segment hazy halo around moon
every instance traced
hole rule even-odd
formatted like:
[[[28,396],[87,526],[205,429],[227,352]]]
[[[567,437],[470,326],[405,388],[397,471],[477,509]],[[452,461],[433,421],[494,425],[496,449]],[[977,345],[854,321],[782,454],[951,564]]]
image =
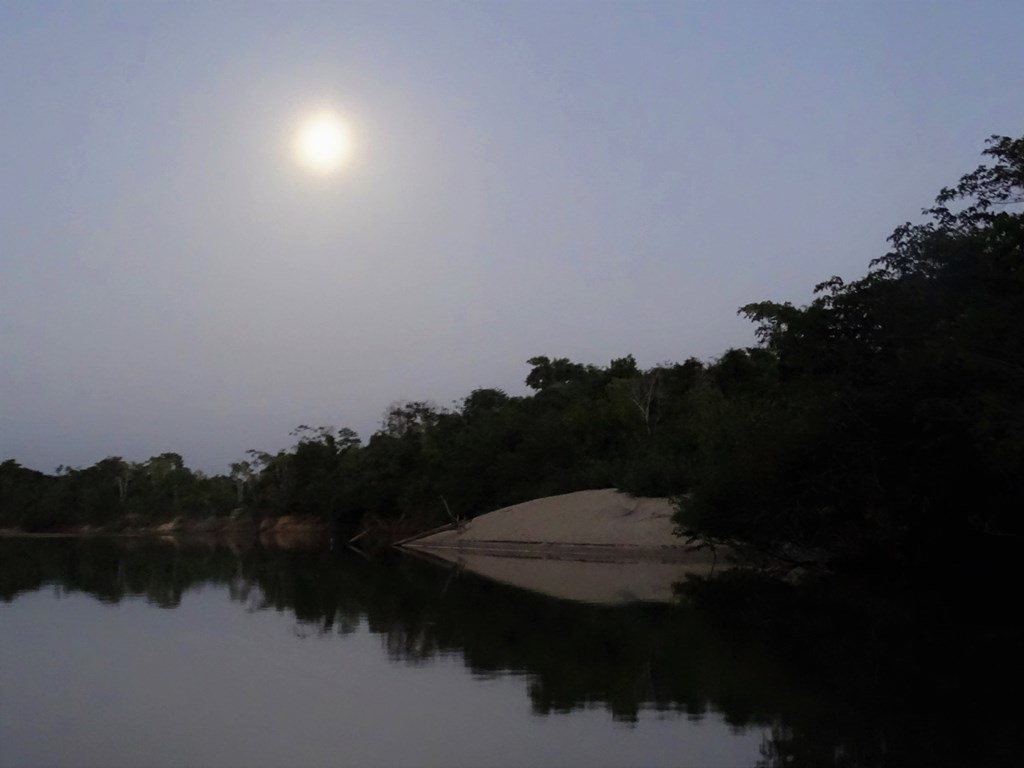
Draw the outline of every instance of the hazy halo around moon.
[[[329,110],[320,110],[306,118],[301,124],[295,139],[294,147],[296,156],[302,165],[309,170],[321,174],[330,174],[342,167],[351,153],[351,139],[348,127],[335,113]]]

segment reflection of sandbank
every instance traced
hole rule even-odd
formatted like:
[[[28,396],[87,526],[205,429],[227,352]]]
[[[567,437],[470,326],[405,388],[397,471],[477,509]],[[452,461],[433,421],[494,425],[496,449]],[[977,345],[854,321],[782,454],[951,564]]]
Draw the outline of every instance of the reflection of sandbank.
[[[673,585],[691,576],[706,577],[714,568],[722,566],[720,557],[717,567],[711,553],[705,551],[687,554],[688,560],[664,561],[643,561],[583,560],[529,556],[502,555],[454,549],[429,549],[431,556],[495,581],[561,599],[603,604],[622,604],[636,602],[670,602],[674,600]]]
[[[690,576],[706,576],[724,560],[707,551],[689,552],[683,540],[673,534],[673,507],[667,499],[635,498],[611,489],[566,494],[515,505],[475,518],[467,523],[408,541],[402,545],[499,581],[559,598],[601,603],[619,603],[639,601],[669,601],[673,598],[672,585]]]

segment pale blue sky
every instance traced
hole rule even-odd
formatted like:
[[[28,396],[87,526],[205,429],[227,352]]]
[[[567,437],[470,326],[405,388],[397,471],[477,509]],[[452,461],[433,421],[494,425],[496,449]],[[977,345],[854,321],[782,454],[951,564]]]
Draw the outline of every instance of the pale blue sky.
[[[443,406],[483,385],[521,393],[529,356],[545,354],[598,365],[631,352],[644,367],[753,344],[752,327],[735,315],[738,305],[761,299],[808,301],[814,284],[834,274],[860,276],[897,224],[915,217],[940,188],[977,165],[987,135],[1024,133],[1024,2],[562,2],[364,3],[81,2],[10,2],[0,8],[0,455],[49,472],[58,464],[88,465],[112,453],[133,460],[174,449],[192,466],[219,473],[250,448],[277,450],[297,423],[351,426],[367,438],[392,400],[433,399]],[[302,172],[290,154],[290,139],[301,116],[326,103],[348,117],[358,142],[344,173],[323,179]]]

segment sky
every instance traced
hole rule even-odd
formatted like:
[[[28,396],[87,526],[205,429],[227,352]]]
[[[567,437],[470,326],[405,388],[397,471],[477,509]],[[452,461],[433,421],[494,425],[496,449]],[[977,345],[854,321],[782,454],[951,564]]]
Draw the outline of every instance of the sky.
[[[57,465],[88,466],[111,454],[135,461],[174,450],[193,468],[220,474],[252,448],[274,452],[295,443],[289,432],[299,424],[351,427],[367,440],[392,402],[427,399],[447,408],[480,386],[523,395],[528,359],[539,354],[599,365],[632,353],[643,368],[755,344],[752,327],[736,310],[752,300],[809,302],[814,285],[833,275],[859,278],[897,225],[919,217],[940,189],[979,165],[987,136],[1024,134],[1024,2],[1002,2],[741,2],[529,2],[44,2],[0,3],[0,457],[51,473]],[[334,174],[312,174],[295,159],[294,137],[305,116],[328,107],[350,127],[349,161]]]

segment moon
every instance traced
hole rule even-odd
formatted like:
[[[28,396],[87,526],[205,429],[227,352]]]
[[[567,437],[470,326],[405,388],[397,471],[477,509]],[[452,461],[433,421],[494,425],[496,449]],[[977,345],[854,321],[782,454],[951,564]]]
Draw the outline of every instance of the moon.
[[[299,161],[307,170],[323,175],[329,175],[339,170],[349,158],[351,151],[351,136],[347,126],[334,112],[323,110],[306,118],[300,126],[295,139],[295,152]]]

